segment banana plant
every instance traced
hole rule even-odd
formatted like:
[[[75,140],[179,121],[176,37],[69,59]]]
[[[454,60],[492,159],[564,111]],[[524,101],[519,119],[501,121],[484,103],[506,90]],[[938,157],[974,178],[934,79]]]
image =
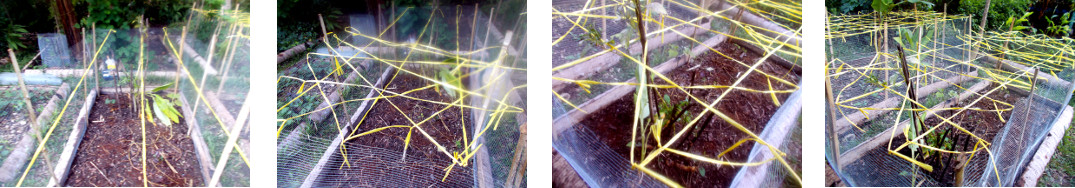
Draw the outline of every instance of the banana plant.
[[[441,68],[437,73],[438,80],[442,83],[440,86],[433,88],[438,92],[440,92],[439,88],[443,87],[446,93],[453,98],[455,98],[462,95],[462,90],[463,86],[459,74],[463,71],[461,71],[459,66],[452,66],[455,68]],[[450,58],[441,62],[448,63],[458,63],[459,60],[455,58]]]
[[[1050,26],[1047,28],[1047,32],[1052,35],[1062,36],[1066,36],[1070,34],[1072,30],[1069,24],[1070,22],[1070,12],[1064,14],[1059,18],[1061,23],[1057,23],[1052,20],[1058,16],[1056,14],[1045,20],[1047,20]]]
[[[169,88],[173,85],[171,83],[155,88],[146,94],[149,100],[153,101],[151,106],[149,103],[143,104],[144,115],[149,122],[156,122],[153,118],[159,119],[162,124],[166,126],[171,126],[175,123],[179,123],[179,118],[184,116],[176,109],[176,106],[181,106],[181,104],[176,102],[179,96],[173,92],[162,96],[156,93],[160,92]]]
[[[1017,18],[1013,16],[1011,16],[1006,20],[1005,24],[1009,25],[1011,31],[1017,31],[1030,30],[1030,33],[1037,33],[1036,29],[1032,27],[1027,26],[1023,25],[1028,22],[1028,17],[1034,12],[1026,12],[1021,17]]]

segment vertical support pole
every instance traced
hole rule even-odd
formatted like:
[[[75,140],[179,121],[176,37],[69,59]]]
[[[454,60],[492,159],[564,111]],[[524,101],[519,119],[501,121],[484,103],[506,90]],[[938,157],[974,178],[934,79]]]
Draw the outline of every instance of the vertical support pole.
[[[92,69],[94,77],[95,87],[94,85],[95,90],[100,91],[100,85],[99,80],[100,80],[99,76],[100,76],[98,68],[100,65],[98,64],[94,66],[96,67],[86,67]],[[93,42],[90,46],[93,50],[90,51],[95,53],[98,49],[97,50],[97,45],[95,23],[90,25],[91,26]],[[95,58],[97,57],[91,56],[91,58]],[[94,61],[96,59],[94,59],[90,61]]]
[[[829,74],[829,68],[830,67],[826,66],[825,75],[825,88],[827,103],[827,117],[829,122],[826,127],[826,133],[828,138],[830,139],[828,144],[832,154],[832,160],[837,168],[833,169],[837,171],[842,170],[840,169],[839,156],[841,155],[839,145],[839,135],[835,132],[836,118],[835,114],[837,109],[835,103],[830,79]]]
[[[218,32],[214,32],[212,36],[209,44],[208,55],[206,58],[208,62],[205,64],[208,66],[212,66],[213,58],[214,60],[215,44],[219,33]],[[203,74],[200,82],[197,87],[205,88],[204,85],[208,77],[208,71],[203,71]],[[200,100],[195,100],[196,102],[193,109],[194,114],[197,114],[198,110],[199,110]],[[219,31],[220,25],[221,24],[218,24],[217,31]]]
[[[30,125],[32,133],[28,133],[34,135],[38,142],[43,142],[44,140],[39,136],[40,131],[38,128],[37,116],[34,108],[31,102],[29,94],[24,82],[20,68],[17,61],[16,56],[12,49],[9,48],[8,51],[10,59],[15,71],[19,86],[23,94],[23,99],[27,106],[27,110],[29,114],[28,119],[30,119],[31,125]],[[54,169],[49,157],[42,157],[45,159],[45,163],[49,169]],[[49,175],[53,181],[59,182],[55,175],[56,174],[49,173]],[[46,150],[42,150],[46,156],[50,156]],[[21,178],[20,183],[21,185]]]
[[[178,43],[179,43],[178,54],[179,54],[178,61],[182,62],[184,48],[186,43],[185,39],[187,32],[187,27],[183,27],[182,30],[180,39]],[[172,87],[173,85],[173,93],[179,93],[178,89],[179,87],[179,81],[180,77],[183,73],[183,68],[181,67],[181,63],[176,63],[176,72],[174,81]],[[189,24],[189,19],[188,22]],[[169,40],[171,39],[166,39]]]
[[[35,109],[32,104],[28,91],[24,82],[23,76],[20,68],[17,61],[16,56],[12,49],[9,48],[8,51],[14,71],[16,75],[20,89],[23,94],[23,99],[27,106],[27,110],[29,114],[29,118],[31,123],[32,123],[31,127],[34,132],[33,134],[37,134],[38,130],[37,129],[38,124],[36,118],[36,114]]]
[[[217,92],[218,96],[221,92],[226,82],[228,77],[228,73],[231,66],[232,59],[234,58],[236,47],[237,49],[238,45],[233,45],[231,50],[232,51],[228,57],[224,64],[223,70],[223,74],[220,79],[220,82],[218,86]],[[233,35],[234,38],[232,43],[237,43],[239,37],[236,37],[244,30],[241,27],[236,30],[235,35]]]

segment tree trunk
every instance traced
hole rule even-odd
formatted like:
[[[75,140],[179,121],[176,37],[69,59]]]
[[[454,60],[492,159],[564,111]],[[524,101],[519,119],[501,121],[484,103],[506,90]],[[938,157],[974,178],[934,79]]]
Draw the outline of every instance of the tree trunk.
[[[75,13],[73,11],[70,0],[56,0],[55,3],[59,18],[55,18],[60,21],[66,38],[69,45],[75,45],[75,51],[81,51],[80,46],[74,44],[79,44],[82,40],[80,31],[74,27],[76,23]]]

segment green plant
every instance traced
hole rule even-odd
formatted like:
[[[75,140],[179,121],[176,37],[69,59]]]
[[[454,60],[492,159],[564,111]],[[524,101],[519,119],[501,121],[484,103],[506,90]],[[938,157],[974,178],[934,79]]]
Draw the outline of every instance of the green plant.
[[[837,13],[841,14],[858,13],[865,12],[870,10],[872,1],[870,0],[826,0],[826,7],[830,8],[828,9],[829,13],[837,14]]]
[[[1070,11],[1062,15],[1057,23],[1052,20],[1058,16],[1053,14],[1049,19],[1045,19],[1048,21],[1049,25],[1046,30],[1048,34],[1055,36],[1066,36],[1070,34],[1072,30],[1070,24],[1069,26],[1070,20]]]
[[[1027,12],[1022,15],[1022,16],[1018,18],[1014,17],[1014,15],[1010,16],[1005,22],[1006,23],[1004,24],[1009,26],[1011,31],[1021,31],[1029,29],[1030,33],[1035,33],[1037,32],[1036,28],[1035,28],[1023,25],[1026,24],[1028,20],[1027,17],[1028,17],[1034,12]]]
[[[462,81],[460,77],[462,72],[459,66],[453,66],[449,68],[449,67],[440,68],[437,72],[437,76],[439,80],[442,84],[435,88],[439,93],[439,88],[444,88],[447,93],[453,98],[463,95],[463,86]],[[458,63],[458,59],[454,58],[450,58],[441,62],[448,63],[452,63],[455,65],[454,63]]]
[[[1032,4],[1036,2],[1032,0],[996,0],[990,2],[990,6],[987,21],[986,30],[1000,31],[1005,30],[1009,27],[1004,21],[1010,17],[1014,17],[1025,14],[1025,13]],[[982,14],[982,9],[985,8],[985,0],[961,0],[958,7],[954,9],[954,14],[973,15],[972,21],[977,22],[981,20]],[[974,24],[974,27],[977,28],[978,24]]]
[[[173,84],[167,84],[153,89],[151,92],[147,93],[148,97],[147,101],[153,101],[153,105],[143,104],[143,110],[147,114],[143,114],[150,122],[154,122],[153,117],[160,119],[165,126],[170,126],[174,123],[179,123],[179,118],[183,115],[174,107],[182,105],[174,102],[178,99],[178,94],[170,93],[163,97],[156,93],[170,88]]]
[[[10,48],[16,50],[27,47],[21,40],[22,36],[29,32],[23,27],[25,26],[13,24],[11,24],[6,27],[0,28],[0,33],[2,33],[3,41],[7,48]]]
[[[917,54],[921,50],[919,45],[924,45],[930,43],[932,40],[934,30],[920,27],[918,32],[904,28],[899,28],[899,37],[897,42],[905,48]],[[911,63],[919,63],[921,60],[918,60],[919,62],[911,61]]]

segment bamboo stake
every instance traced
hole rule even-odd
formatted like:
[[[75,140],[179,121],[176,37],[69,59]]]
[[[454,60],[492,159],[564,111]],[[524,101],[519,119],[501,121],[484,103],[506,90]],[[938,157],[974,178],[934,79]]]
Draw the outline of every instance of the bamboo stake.
[[[180,50],[176,50],[178,51],[178,57],[181,61],[183,57],[183,53],[184,45],[186,44],[185,39],[187,32],[187,28],[185,25],[182,29],[180,40],[179,39],[178,45]],[[179,93],[178,89],[179,87],[179,83],[180,75],[182,74],[176,74],[173,84],[173,92],[175,93]],[[176,71],[178,72],[182,72],[182,68],[179,63],[176,63]],[[188,23],[189,25],[189,21],[188,19]],[[165,40],[169,40],[171,39],[167,39]]]
[[[23,99],[27,106],[27,110],[29,114],[29,118],[31,123],[31,133],[36,139],[39,143],[44,141],[38,134],[40,131],[37,126],[38,126],[36,113],[31,102],[29,94],[24,82],[21,71],[19,68],[15,53],[9,47],[8,52],[17,77],[19,86],[23,94]],[[45,162],[49,169],[54,169],[49,158],[45,157]],[[55,174],[50,173],[50,177],[51,177],[53,181],[59,182]],[[50,155],[45,151],[46,156]]]
[[[217,91],[218,95],[223,89],[224,85],[226,82],[228,77],[228,73],[232,63],[235,53],[235,48],[239,47],[237,45],[231,47],[232,52],[228,57],[224,64],[223,75],[221,76]],[[243,29],[244,28],[239,28],[237,29],[235,35],[233,35],[234,39],[233,38],[233,43],[237,43],[239,38],[240,37],[237,37],[239,33],[242,33]]]
[[[94,67],[86,67],[88,68],[92,68],[94,77],[95,87],[96,90],[100,91],[100,86],[99,79],[100,81],[99,66],[101,65],[98,65]],[[93,45],[91,45],[93,49],[93,52],[97,52],[99,51],[96,38],[96,34],[95,23],[90,25],[93,31],[93,36],[92,34],[93,41]],[[94,61],[95,59],[94,59],[90,61]],[[96,56],[92,57],[96,58]]]
[[[213,175],[208,185],[205,186],[216,186],[219,182],[220,178],[222,174],[225,170],[225,166],[233,149],[235,149],[236,145],[236,141],[239,137],[239,133],[243,131],[241,130],[247,125],[246,121],[249,116],[249,109],[250,99],[249,97],[244,101],[244,105],[241,107],[238,118],[236,121],[237,126],[233,126],[231,131],[228,137],[227,143],[225,147],[222,151],[216,166],[215,166]]]
[[[84,39],[86,38],[85,35],[86,35],[85,28],[82,28],[82,53],[81,57],[82,63],[82,67],[86,69],[88,69],[87,65],[88,48],[87,41]],[[86,95],[87,90],[83,90],[83,95]],[[85,83],[83,86],[85,87]]]
[[[142,163],[142,174],[143,186],[148,187],[147,169],[146,160],[146,136],[145,129],[146,117],[145,119],[146,112],[144,108],[146,107],[145,92],[145,83],[144,60],[145,32],[143,27],[140,34],[140,43],[138,63],[138,72],[140,81],[139,88],[139,101],[140,103],[137,109],[142,109],[137,111],[139,114],[142,132],[142,142],[141,146],[142,152],[141,151]]]
[[[34,134],[36,135],[37,126],[35,109],[32,104],[30,98],[28,90],[25,85],[23,77],[15,54],[11,48],[9,48],[8,51],[14,71],[16,75],[20,89],[23,94],[23,99],[27,106],[27,110],[30,116],[30,122],[32,123],[32,127],[35,132]]]
[[[478,4],[474,4],[474,10],[472,16],[473,18],[472,23],[472,27],[469,34],[470,36],[470,41],[469,43],[470,49],[467,50],[474,50],[474,39],[475,39],[477,35],[476,33],[477,29],[476,28],[477,18],[479,7],[478,9]]]
[[[828,104],[828,108],[827,112],[828,116],[829,126],[826,126],[826,132],[829,136],[828,137],[830,138],[829,145],[832,155],[832,160],[837,168],[833,169],[838,171],[841,170],[839,161],[840,152],[839,135],[835,132],[836,120],[836,112],[837,108],[834,101],[834,96],[832,92],[831,83],[828,69],[825,72],[825,87],[826,97]]]
[[[215,46],[219,33],[215,31],[211,38],[209,45],[208,54],[207,58],[206,56],[207,61],[206,65],[211,66],[214,58]],[[204,87],[205,85],[205,81],[206,81],[208,77],[208,72],[203,70],[203,74],[201,80],[199,84],[198,83],[199,87]],[[196,102],[193,109],[193,113],[197,115],[198,109],[199,111],[200,100],[196,100]],[[222,23],[217,25],[217,29],[218,31],[221,26]]]

